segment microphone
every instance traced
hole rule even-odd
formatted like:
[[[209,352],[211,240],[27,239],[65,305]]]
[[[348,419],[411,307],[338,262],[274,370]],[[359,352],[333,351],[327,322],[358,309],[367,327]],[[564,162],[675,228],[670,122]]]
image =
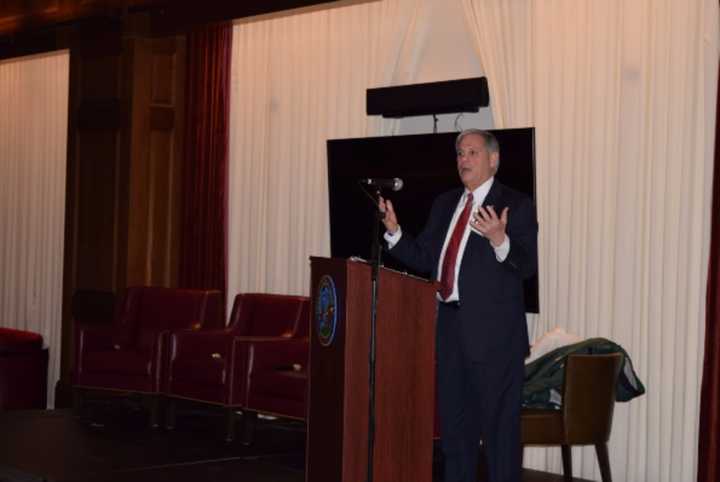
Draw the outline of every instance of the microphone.
[[[402,189],[404,184],[402,179],[398,178],[364,178],[359,181],[363,185],[374,186],[380,188],[387,188],[393,191],[398,191]]]

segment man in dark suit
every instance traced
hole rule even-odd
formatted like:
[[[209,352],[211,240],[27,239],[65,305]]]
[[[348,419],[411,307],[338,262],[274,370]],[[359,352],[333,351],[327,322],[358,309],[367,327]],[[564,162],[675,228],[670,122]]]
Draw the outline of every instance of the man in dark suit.
[[[500,161],[499,145],[491,133],[476,129],[461,132],[456,141],[457,169],[464,187],[444,193],[435,200],[423,231],[415,238],[402,231],[391,201],[381,200],[380,209],[385,212],[385,237],[392,255],[417,271],[430,272],[440,281],[436,346],[438,402],[442,448],[445,462],[445,482],[477,482],[479,441],[483,441],[490,482],[521,482],[520,410],[525,358],[528,353],[528,338],[523,296],[523,280],[537,271],[537,224],[534,206],[528,197],[501,184],[493,178]]]

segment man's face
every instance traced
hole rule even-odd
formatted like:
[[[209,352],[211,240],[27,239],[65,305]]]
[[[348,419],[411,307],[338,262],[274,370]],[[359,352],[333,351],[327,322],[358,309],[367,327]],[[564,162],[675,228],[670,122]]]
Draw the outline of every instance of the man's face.
[[[458,148],[457,157],[457,167],[460,178],[462,182],[469,191],[473,191],[493,175],[496,169],[498,158],[498,153],[489,153],[486,148],[484,139],[481,135],[475,134],[468,134],[462,138]]]

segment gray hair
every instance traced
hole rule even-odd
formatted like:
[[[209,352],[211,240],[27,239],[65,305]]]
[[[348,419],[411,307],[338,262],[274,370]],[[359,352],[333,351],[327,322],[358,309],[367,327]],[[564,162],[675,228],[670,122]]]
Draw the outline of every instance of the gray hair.
[[[483,138],[485,147],[488,153],[498,153],[498,161],[495,170],[496,173],[500,165],[499,153],[500,151],[499,144],[496,137],[490,132],[485,130],[474,128],[469,128],[460,132],[457,137],[455,143],[456,152],[458,150],[461,142],[462,142],[463,138],[469,135],[477,135]]]
[[[459,133],[456,139],[455,144],[456,150],[458,149],[462,139],[468,135],[477,135],[481,136],[484,140],[485,146],[489,153],[495,152],[499,153],[499,144],[496,137],[490,132],[485,130],[474,128],[470,128],[464,130]]]

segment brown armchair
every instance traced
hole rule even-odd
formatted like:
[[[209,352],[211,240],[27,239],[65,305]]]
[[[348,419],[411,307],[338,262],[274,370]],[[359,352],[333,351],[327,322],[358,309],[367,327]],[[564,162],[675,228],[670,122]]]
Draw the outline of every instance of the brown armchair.
[[[565,481],[572,481],[571,445],[591,445],[595,446],[603,482],[612,482],[607,445],[612,425],[612,419],[616,394],[616,386],[622,359],[620,352],[612,354],[574,355],[568,356],[566,361],[562,405],[560,410],[523,409],[521,416],[522,440],[523,445],[560,445],[562,449],[563,471]]]
[[[157,426],[158,397],[162,392],[167,369],[169,336],[173,331],[185,329],[198,330],[218,328],[224,324],[221,315],[221,292],[213,290],[199,290],[150,287],[136,287],[127,289],[125,299],[112,326],[77,324],[75,332],[75,365],[73,373],[73,384],[76,391],[83,389],[95,389],[142,393],[152,396],[151,425]]]
[[[175,333],[171,339],[169,376],[166,393],[169,397],[192,400],[216,405],[225,409],[226,421],[226,440],[234,439],[234,410],[247,408],[249,381],[256,366],[256,353],[260,351],[271,355],[274,359],[283,360],[290,354],[307,347],[307,331],[305,324],[309,317],[309,297],[253,293],[236,295],[229,323],[226,329],[200,333],[184,331]],[[166,426],[172,429],[175,423],[174,403],[170,400]]]

